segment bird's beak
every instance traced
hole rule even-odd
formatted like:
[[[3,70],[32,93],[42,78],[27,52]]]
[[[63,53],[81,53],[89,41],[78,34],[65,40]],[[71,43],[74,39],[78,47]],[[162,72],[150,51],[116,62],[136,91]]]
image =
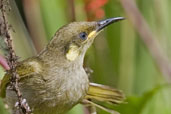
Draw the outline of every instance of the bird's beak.
[[[106,27],[111,24],[117,22],[121,20],[124,20],[126,18],[122,17],[114,17],[116,18],[111,18],[103,20],[97,22],[98,26],[96,30],[98,32]]]
[[[88,36],[88,39],[94,38],[99,32],[100,34],[101,29],[102,30],[109,25],[113,23],[117,22],[121,20],[124,20],[126,18],[122,17],[114,17],[116,18],[111,18],[103,20],[97,22],[97,25],[96,30],[92,31]]]

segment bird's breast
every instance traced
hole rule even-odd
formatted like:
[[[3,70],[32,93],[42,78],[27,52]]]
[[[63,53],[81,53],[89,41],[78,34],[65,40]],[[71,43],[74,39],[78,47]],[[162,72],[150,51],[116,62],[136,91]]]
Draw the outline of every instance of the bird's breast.
[[[57,70],[50,69],[54,71],[50,73],[52,77],[49,79],[44,79],[47,80],[46,87],[46,93],[45,93],[47,97],[44,97],[42,101],[46,102],[45,104],[49,106],[47,107],[55,107],[56,110],[64,112],[68,110],[81,101],[85,96],[88,90],[89,82],[88,77],[83,68],[76,68],[78,69],[72,68],[65,68],[61,69],[57,69]]]

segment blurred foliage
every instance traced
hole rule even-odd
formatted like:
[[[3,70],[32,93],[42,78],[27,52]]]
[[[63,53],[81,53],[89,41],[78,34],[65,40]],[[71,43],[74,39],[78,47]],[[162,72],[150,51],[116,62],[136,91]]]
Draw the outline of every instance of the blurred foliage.
[[[149,91],[144,93],[143,95],[139,96],[129,96],[125,102],[126,103],[120,104],[122,105],[114,106],[114,107],[109,105],[105,105],[106,107],[110,107],[112,109],[117,110],[122,114],[171,114],[170,105],[171,107],[171,99],[169,98],[171,94],[171,85],[160,85]],[[108,114],[105,112],[103,112],[103,114]],[[101,111],[102,110],[99,110],[99,114]]]
[[[0,99],[0,114],[8,114],[8,113],[4,106],[1,98]]]
[[[121,89],[128,96],[127,103],[116,106],[109,106],[109,107],[118,111],[122,114],[171,114],[171,89],[170,85],[163,85],[165,82],[163,77],[150,54],[147,48],[141,40],[139,35],[133,27],[128,18],[127,20],[111,25],[102,33],[98,37],[93,45],[88,51],[85,60],[85,66],[92,68],[94,72],[91,77],[91,80],[98,83],[109,85],[113,87]],[[51,39],[58,28],[70,22],[73,11],[71,11],[71,7],[75,8],[75,21],[92,20],[98,20],[111,17],[120,16],[127,17],[121,5],[119,0],[75,0],[73,7],[68,3],[73,1],[71,0],[16,0],[19,11],[18,11],[14,2],[11,2],[12,9],[9,15],[9,20],[16,32],[12,33],[14,38],[14,44],[16,49],[17,55],[21,57],[21,60],[35,54],[35,48],[38,52],[47,42],[46,41]],[[171,58],[171,39],[170,41],[171,33],[170,31],[171,27],[171,13],[169,13],[171,4],[170,0],[135,0],[142,14],[145,18],[153,31],[158,37],[162,48],[169,58]],[[84,113],[82,105],[78,105],[69,112],[69,114],[82,114]],[[0,99],[0,114],[6,114],[1,101]],[[98,114],[108,114],[105,112],[98,109]],[[2,69],[0,69],[0,77],[2,77],[4,73]]]
[[[117,106],[116,109],[120,111],[121,114],[171,114],[170,105],[171,107],[171,101],[170,97],[171,93],[171,85],[166,85],[162,86],[158,86],[152,90],[146,93],[140,97],[135,96],[129,97],[128,98],[126,102],[128,102],[127,103]]]

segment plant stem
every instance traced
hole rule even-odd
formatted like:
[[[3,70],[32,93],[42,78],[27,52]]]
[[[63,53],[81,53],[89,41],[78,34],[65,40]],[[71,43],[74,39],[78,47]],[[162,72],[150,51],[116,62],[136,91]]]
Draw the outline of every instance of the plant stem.
[[[11,86],[13,90],[16,94],[18,98],[17,106],[19,107],[19,111],[21,114],[21,110],[24,114],[29,114],[31,113],[30,106],[29,108],[27,101],[26,103],[26,99],[23,98],[18,85],[19,85],[18,81],[19,79],[19,75],[17,73],[16,69],[18,57],[17,57],[13,48],[12,41],[12,39],[9,32],[9,27],[8,22],[6,18],[7,9],[10,10],[9,5],[9,1],[7,0],[1,0],[0,3],[1,12],[2,16],[2,25],[4,26],[0,26],[1,27],[0,30],[2,31],[0,31],[2,38],[4,38],[5,43],[6,43],[8,54],[6,55],[7,61],[9,68],[9,73],[11,74],[10,81]]]
[[[136,29],[140,35],[142,37],[140,37],[147,47],[148,47],[149,51],[157,64],[161,72],[162,72],[165,79],[167,81],[170,83],[171,81],[171,65],[168,58],[161,48],[160,44],[159,43],[156,39],[156,36],[153,34],[144,18],[141,14],[134,0],[120,0],[120,1],[128,16],[130,20],[133,24],[133,25]]]

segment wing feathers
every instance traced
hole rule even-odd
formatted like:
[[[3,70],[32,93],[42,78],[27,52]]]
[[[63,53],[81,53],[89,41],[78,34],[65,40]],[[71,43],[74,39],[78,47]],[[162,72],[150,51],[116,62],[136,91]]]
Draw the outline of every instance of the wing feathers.
[[[116,89],[114,89],[108,86],[98,84],[92,83],[90,83],[88,92],[85,98],[88,99],[90,99],[103,102],[109,102],[115,104],[117,104],[122,103],[125,98],[124,94],[120,91]]]

